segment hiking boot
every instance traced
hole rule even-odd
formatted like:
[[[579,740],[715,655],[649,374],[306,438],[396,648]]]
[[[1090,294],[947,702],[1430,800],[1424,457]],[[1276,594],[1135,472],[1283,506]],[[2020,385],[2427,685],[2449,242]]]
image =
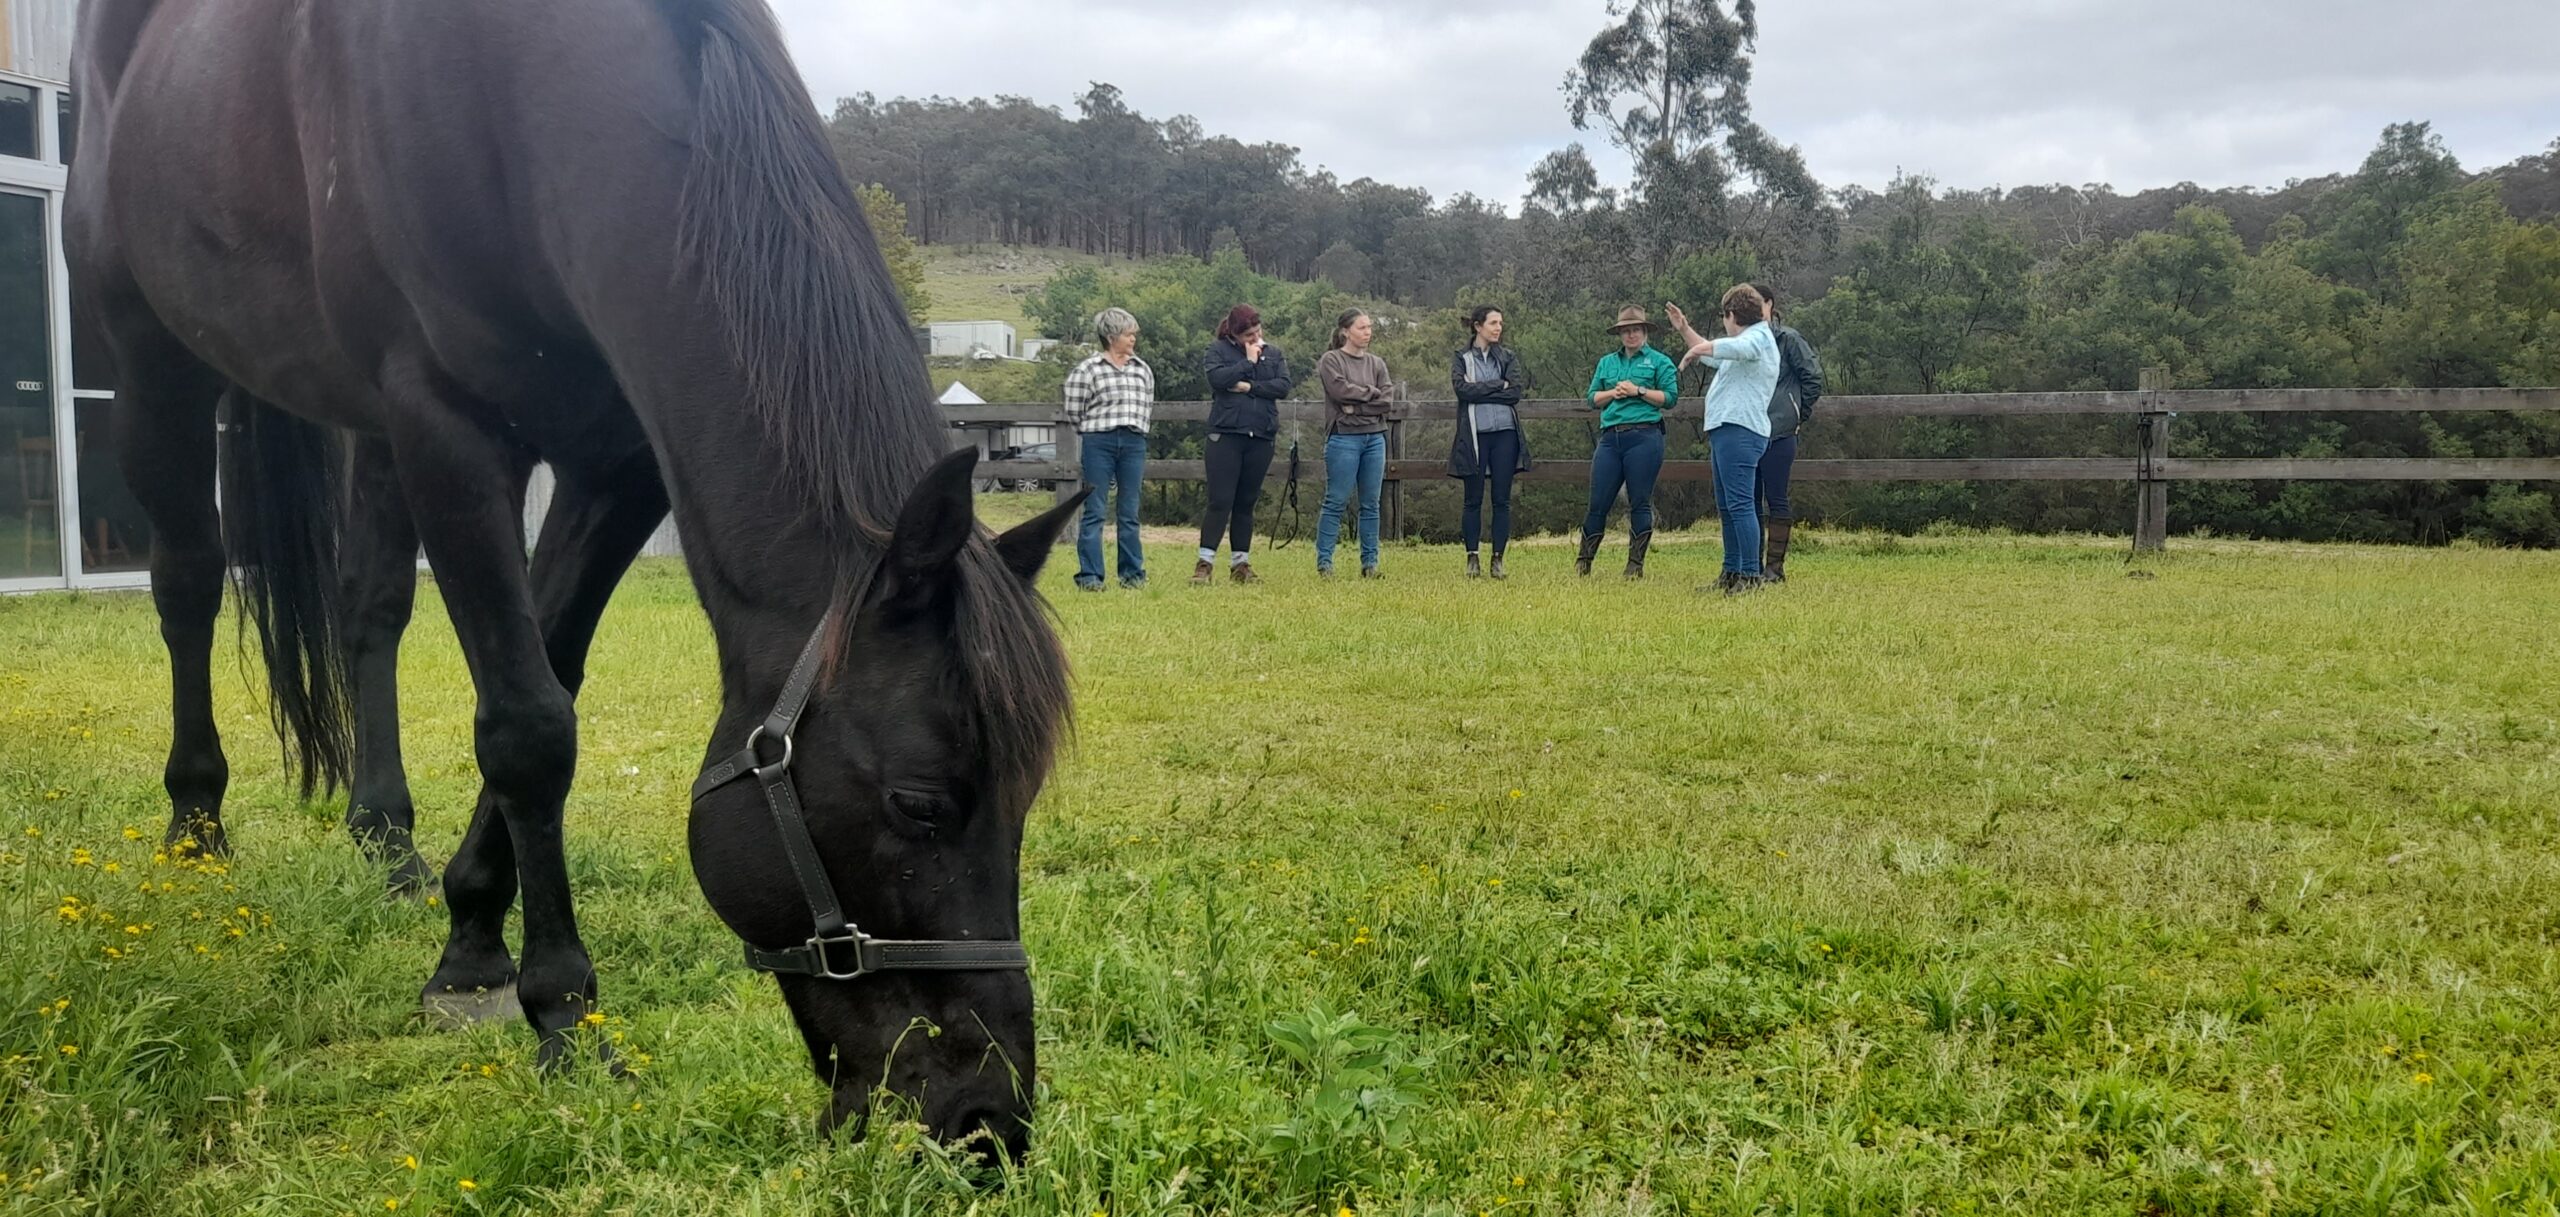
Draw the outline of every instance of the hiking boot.
[[[1360,572],[1360,578],[1373,580],[1383,578],[1378,565],[1364,565]]]
[[[1253,570],[1249,562],[1236,563],[1231,566],[1230,575],[1231,581],[1237,584],[1252,584],[1260,582],[1260,578]]]
[[[1330,580],[1334,578],[1334,571],[1332,567],[1328,565],[1318,565],[1317,572],[1320,578],[1324,580]]]
[[[1791,542],[1792,519],[1787,517],[1772,517],[1764,522],[1763,580],[1770,584],[1786,583],[1785,562]]]
[[[1577,575],[1587,577],[1590,573],[1603,538],[1601,534],[1585,534],[1580,540],[1575,566]]]
[[[1090,592],[1099,592],[1105,589],[1102,580],[1096,579],[1094,580],[1078,580],[1075,585],[1079,591]]]
[[[1466,556],[1466,578],[1478,578],[1482,576],[1482,569],[1479,554],[1471,551]]]
[[[1715,583],[1702,585],[1695,589],[1698,594],[1729,594],[1733,584],[1737,577],[1736,572],[1728,571],[1721,571]]]
[[[1764,580],[1758,576],[1735,574],[1730,576],[1731,581],[1724,590],[1726,596],[1735,596],[1747,594],[1760,590]]]
[[[1492,557],[1489,572],[1491,579],[1502,580],[1507,578],[1503,551],[1497,550]]]
[[[1140,575],[1135,577],[1125,578],[1120,581],[1120,585],[1124,590],[1133,591],[1143,591],[1147,586],[1146,576]]]
[[[1639,580],[1645,577],[1645,562],[1653,532],[1648,530],[1633,534],[1630,539],[1628,559],[1623,574],[1626,579]]]
[[[1190,581],[1194,586],[1204,586],[1214,582],[1214,567],[1209,560],[1204,559],[1197,562]]]

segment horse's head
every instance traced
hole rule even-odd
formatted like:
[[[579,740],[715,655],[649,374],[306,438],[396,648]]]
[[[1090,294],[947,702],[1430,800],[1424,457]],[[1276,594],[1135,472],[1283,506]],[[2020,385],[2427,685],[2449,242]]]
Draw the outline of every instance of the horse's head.
[[[751,946],[751,962],[774,971],[818,1070],[835,1092],[827,1124],[862,1123],[877,1088],[905,1097],[934,1135],[955,1142],[983,1133],[1015,1157],[1026,1145],[1035,1065],[1031,990],[1019,957],[1019,854],[1026,812],[1046,772],[1068,708],[1065,659],[1032,582],[1076,503],[1067,504],[989,541],[979,536],[971,502],[972,458],[941,462],[910,495],[878,564],[840,601],[832,664],[795,725],[746,740],[769,706],[728,707],[719,751],[755,766],[729,778],[717,762],[697,793],[691,825],[693,865],[712,907]],[[807,882],[782,825],[796,805],[826,883]],[[846,928],[812,946],[813,887],[841,906]]]

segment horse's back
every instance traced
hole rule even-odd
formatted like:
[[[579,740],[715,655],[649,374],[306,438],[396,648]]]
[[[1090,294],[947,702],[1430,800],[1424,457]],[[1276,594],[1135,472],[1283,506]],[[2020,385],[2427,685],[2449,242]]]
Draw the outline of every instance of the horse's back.
[[[689,89],[685,32],[658,0],[436,0],[90,0],[79,59],[106,103],[97,135],[83,134],[80,194],[93,256],[136,282],[161,322],[225,375],[303,415],[359,427],[378,424],[370,398],[389,367],[424,362],[486,398],[580,396],[561,379],[586,373],[575,272],[633,235],[584,221],[599,196],[672,214],[681,195]]]

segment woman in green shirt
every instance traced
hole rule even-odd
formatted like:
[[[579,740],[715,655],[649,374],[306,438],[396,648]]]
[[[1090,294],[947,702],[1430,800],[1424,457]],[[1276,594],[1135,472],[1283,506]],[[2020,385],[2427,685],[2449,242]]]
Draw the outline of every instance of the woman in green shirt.
[[[1651,497],[1665,460],[1665,416],[1677,405],[1678,366],[1671,358],[1650,346],[1651,323],[1644,309],[1632,306],[1621,310],[1611,332],[1620,339],[1621,348],[1602,357],[1590,384],[1588,402],[1601,412],[1602,431],[1593,457],[1590,498],[1576,563],[1577,574],[1589,576],[1605,530],[1610,510],[1622,488],[1628,500],[1631,536],[1624,578],[1641,579],[1654,525]]]

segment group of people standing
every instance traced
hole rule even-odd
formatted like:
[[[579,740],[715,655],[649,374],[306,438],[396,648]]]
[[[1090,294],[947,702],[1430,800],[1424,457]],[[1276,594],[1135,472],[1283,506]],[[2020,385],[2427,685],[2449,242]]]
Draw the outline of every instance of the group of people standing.
[[[1641,307],[1624,308],[1609,329],[1620,345],[1600,358],[1586,393],[1602,427],[1592,459],[1591,494],[1575,562],[1579,575],[1592,573],[1612,509],[1622,492],[1628,504],[1627,578],[1642,578],[1655,524],[1651,498],[1666,457],[1665,420],[1677,406],[1680,374],[1693,362],[1716,368],[1707,390],[1703,425],[1712,454],[1724,545],[1723,571],[1714,588],[1730,596],[1784,580],[1793,516],[1789,493],[1798,432],[1824,392],[1819,360],[1802,335],[1778,322],[1775,290],[1764,284],[1742,284],[1720,300],[1720,337],[1703,336],[1676,305],[1666,305],[1667,320],[1686,345],[1679,361],[1652,346],[1654,323]],[[1277,403],[1293,388],[1287,357],[1264,337],[1258,311],[1240,304],[1224,318],[1202,360],[1212,396],[1206,447],[1207,499],[1192,582],[1214,582],[1218,544],[1227,540],[1232,581],[1257,582],[1251,562],[1254,511],[1272,462],[1279,423]],[[1154,395],[1153,371],[1135,352],[1137,321],[1114,307],[1094,318],[1100,352],[1079,364],[1066,380],[1064,416],[1082,439],[1082,476],[1090,488],[1079,533],[1077,586],[1094,591],[1105,585],[1101,533],[1107,513],[1118,518],[1118,578],[1128,588],[1146,581],[1137,509]],[[1498,308],[1477,307],[1466,316],[1469,341],[1452,355],[1450,379],[1458,406],[1447,471],[1465,485],[1461,531],[1468,577],[1505,578],[1514,478],[1532,466],[1518,407],[1530,385],[1517,355],[1502,342],[1505,320]],[[1316,540],[1317,571],[1330,578],[1344,520],[1356,505],[1361,577],[1379,577],[1379,524],[1388,424],[1398,393],[1384,360],[1370,350],[1375,322],[1359,309],[1338,316],[1329,345],[1314,365],[1326,401],[1326,492]],[[1490,533],[1490,566],[1480,553]]]

